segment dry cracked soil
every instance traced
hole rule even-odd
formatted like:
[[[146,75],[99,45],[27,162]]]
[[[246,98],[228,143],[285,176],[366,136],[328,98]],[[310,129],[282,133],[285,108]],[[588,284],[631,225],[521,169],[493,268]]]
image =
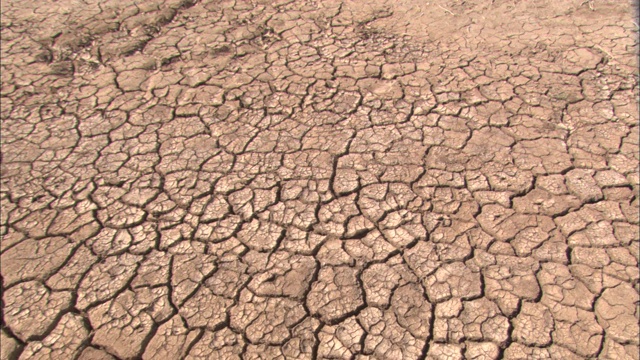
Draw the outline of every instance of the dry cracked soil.
[[[1,359],[103,360],[118,359],[639,359],[639,213],[638,18],[632,2],[607,0],[401,0],[397,1],[241,0],[2,0],[1,28],[2,211],[1,222]]]

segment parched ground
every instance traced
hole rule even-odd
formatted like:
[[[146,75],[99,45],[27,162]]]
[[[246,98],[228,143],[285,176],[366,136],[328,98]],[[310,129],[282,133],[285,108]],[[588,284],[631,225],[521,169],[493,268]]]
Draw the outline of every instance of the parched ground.
[[[639,234],[638,21],[631,1],[471,0],[330,1],[110,0],[1,0],[2,59],[1,306],[1,359],[361,359],[639,359]]]

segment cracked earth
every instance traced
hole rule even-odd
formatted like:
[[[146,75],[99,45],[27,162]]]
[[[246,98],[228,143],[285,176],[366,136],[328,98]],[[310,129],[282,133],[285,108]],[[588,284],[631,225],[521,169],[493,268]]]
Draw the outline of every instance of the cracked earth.
[[[383,1],[69,0],[33,1],[1,0],[2,63],[1,302],[1,359],[448,359],[639,359],[639,244],[638,21],[630,1]]]

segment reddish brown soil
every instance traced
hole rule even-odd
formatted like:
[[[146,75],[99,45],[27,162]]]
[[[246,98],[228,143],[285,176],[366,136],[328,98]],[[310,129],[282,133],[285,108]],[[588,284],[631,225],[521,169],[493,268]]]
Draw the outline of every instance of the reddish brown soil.
[[[0,359],[391,359],[639,359],[639,212],[638,19],[630,2],[607,0],[539,0],[233,1],[159,0],[139,1],[55,0],[41,1],[1,0],[2,215],[0,224],[1,302]]]

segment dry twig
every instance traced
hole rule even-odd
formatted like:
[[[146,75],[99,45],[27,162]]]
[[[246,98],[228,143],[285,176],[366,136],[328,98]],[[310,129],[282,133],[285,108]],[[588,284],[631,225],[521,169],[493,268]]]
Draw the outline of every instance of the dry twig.
[[[456,15],[456,14],[449,10],[438,4],[438,5],[440,8],[454,16]]]

